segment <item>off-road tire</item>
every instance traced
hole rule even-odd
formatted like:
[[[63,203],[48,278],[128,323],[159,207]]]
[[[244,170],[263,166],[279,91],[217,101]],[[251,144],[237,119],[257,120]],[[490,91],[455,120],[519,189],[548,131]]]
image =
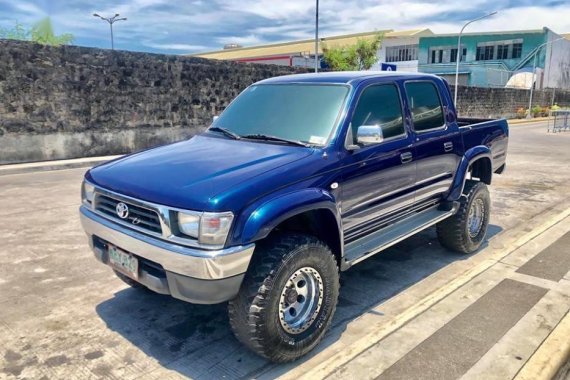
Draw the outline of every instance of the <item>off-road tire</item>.
[[[273,362],[287,362],[295,360],[313,349],[320,341],[331,324],[338,300],[339,288],[339,272],[337,262],[329,247],[315,237],[301,234],[274,234],[258,244],[247,273],[237,296],[229,302],[228,308],[230,324],[238,340],[254,352]],[[322,303],[316,317],[306,330],[297,334],[290,334],[285,330],[280,321],[279,303],[282,292],[290,276],[303,267],[310,267],[318,271],[323,283]]]
[[[116,270],[113,270],[116,276],[121,280],[128,285],[133,288],[140,289],[146,289],[146,287],[138,282],[134,280],[120,272]]]
[[[463,195],[460,200],[460,207],[456,214],[437,224],[436,228],[439,241],[447,249],[460,253],[467,254],[475,252],[481,245],[485,239],[491,210],[491,202],[489,192],[486,184],[478,181],[468,180],[465,185]],[[475,237],[470,236],[469,231],[468,220],[470,208],[476,199],[481,199],[484,206],[483,222],[479,232]]]

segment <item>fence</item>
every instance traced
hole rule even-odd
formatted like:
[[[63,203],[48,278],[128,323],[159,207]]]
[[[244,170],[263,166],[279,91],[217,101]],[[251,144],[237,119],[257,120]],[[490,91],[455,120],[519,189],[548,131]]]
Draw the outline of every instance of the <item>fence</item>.
[[[570,110],[558,110],[554,111],[551,111],[551,117],[549,118],[547,131],[555,133],[570,130]]]

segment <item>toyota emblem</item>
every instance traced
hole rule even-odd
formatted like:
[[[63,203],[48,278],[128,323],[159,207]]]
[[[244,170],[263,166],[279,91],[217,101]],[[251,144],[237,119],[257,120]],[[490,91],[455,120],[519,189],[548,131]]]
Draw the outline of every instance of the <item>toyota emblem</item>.
[[[127,218],[129,214],[129,210],[128,206],[124,203],[123,202],[119,202],[116,206],[116,213],[120,219],[125,219]]]

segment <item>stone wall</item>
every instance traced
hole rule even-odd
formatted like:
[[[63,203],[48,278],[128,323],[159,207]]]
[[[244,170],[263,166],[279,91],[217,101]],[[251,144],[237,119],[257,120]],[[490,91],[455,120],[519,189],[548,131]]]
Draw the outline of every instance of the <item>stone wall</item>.
[[[104,50],[72,46],[54,48],[27,42],[0,40],[0,164],[127,153],[190,137],[208,126],[213,116],[220,113],[239,92],[252,83],[268,77],[306,71],[280,66],[238,63],[177,56]],[[461,87],[458,100],[460,115],[478,117],[513,117],[519,107],[528,107],[528,91]],[[534,104],[549,105],[551,93],[536,91]],[[570,94],[558,92],[555,98],[560,105],[570,106]]]
[[[499,88],[491,88],[459,86],[458,99],[458,112],[460,116],[491,118],[497,118],[501,117],[510,118],[516,118],[518,108],[527,109],[529,104],[530,90]],[[543,107],[551,105],[553,94],[555,103],[562,107],[570,107],[570,92],[557,90],[545,90],[543,91],[534,91],[533,96],[533,106],[539,105]],[[455,88],[451,85],[451,92]]]
[[[247,64],[209,60],[199,58],[105,50],[72,46],[54,48],[27,42],[0,40],[0,164],[126,153],[190,137],[208,126],[213,116],[221,112],[234,97],[250,84],[265,78],[298,72],[299,70],[278,66]]]

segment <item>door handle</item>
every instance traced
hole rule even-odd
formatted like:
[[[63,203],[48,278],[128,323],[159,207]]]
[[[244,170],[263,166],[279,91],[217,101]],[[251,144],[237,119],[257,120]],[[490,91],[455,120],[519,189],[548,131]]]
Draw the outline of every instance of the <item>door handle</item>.
[[[405,152],[400,155],[401,161],[403,163],[407,163],[412,161],[413,157],[411,152]]]
[[[444,150],[445,152],[449,152],[453,150],[453,146],[454,147],[452,142],[445,142],[444,145]]]

